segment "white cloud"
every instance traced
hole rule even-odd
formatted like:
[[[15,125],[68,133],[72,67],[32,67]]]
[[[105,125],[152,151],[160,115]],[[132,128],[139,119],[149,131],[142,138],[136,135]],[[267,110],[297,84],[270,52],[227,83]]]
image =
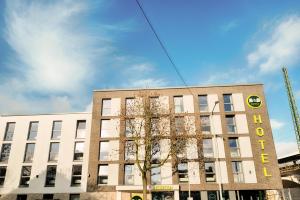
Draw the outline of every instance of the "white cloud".
[[[276,119],[270,119],[271,126],[273,130],[280,129],[283,127],[284,127],[285,123]]]
[[[300,17],[295,15],[289,16],[278,22],[272,27],[267,37],[264,41],[257,43],[255,50],[249,53],[247,57],[248,62],[249,66],[254,67],[258,67],[262,73],[266,73],[271,72],[278,70],[283,66],[289,66],[294,64],[299,61],[300,45]]]
[[[292,155],[290,154],[298,153],[298,147],[296,142],[275,142],[275,145],[278,159],[279,158],[285,156]]]
[[[138,63],[140,64],[135,64],[128,69],[128,71],[143,72],[150,72],[154,70],[154,66],[152,64],[148,63]]]
[[[231,20],[233,21],[228,21],[230,22],[224,24],[219,28],[221,29],[222,33],[226,33],[232,30],[238,26],[239,24],[237,20]]]
[[[157,87],[161,87],[166,85],[168,83],[164,80],[162,79],[158,79],[148,78],[146,79],[141,79],[135,80],[131,80],[128,86],[130,87],[134,87],[134,88],[138,87],[142,88]]]

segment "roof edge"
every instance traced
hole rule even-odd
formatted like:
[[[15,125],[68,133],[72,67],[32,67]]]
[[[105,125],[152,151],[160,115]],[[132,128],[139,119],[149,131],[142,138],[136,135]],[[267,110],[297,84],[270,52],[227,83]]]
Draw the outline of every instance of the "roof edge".
[[[46,115],[64,115],[79,114],[91,114],[91,112],[66,112],[64,113],[43,113],[27,114],[1,114],[0,117],[5,117],[20,116],[31,116]]]

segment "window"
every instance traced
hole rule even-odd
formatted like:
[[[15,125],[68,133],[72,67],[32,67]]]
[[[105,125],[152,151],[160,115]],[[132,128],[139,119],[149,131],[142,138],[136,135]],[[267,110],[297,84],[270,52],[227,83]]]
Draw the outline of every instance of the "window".
[[[154,135],[158,135],[160,131],[159,128],[159,119],[157,118],[151,118],[151,134]]]
[[[204,157],[209,158],[214,157],[214,153],[213,148],[212,139],[203,139],[203,153]]]
[[[134,185],[134,165],[132,164],[126,164],[125,167],[125,176],[124,174],[125,185]]]
[[[102,116],[110,116],[111,114],[111,99],[103,99],[102,102]]]
[[[197,98],[199,98],[199,106],[200,112],[208,112],[208,106],[207,95],[201,95]]]
[[[70,194],[70,196],[69,200],[80,200],[80,194]]]
[[[51,139],[60,139],[61,133],[62,121],[53,121],[53,122],[52,132]]]
[[[232,95],[230,94],[225,94],[223,95],[224,105],[224,110],[225,112],[229,112],[234,110],[233,108]]]
[[[125,144],[125,160],[131,160],[135,159],[135,145],[134,141],[126,141]]]
[[[160,155],[161,157],[160,151],[161,147],[160,146],[160,141],[158,140],[156,140],[152,142],[152,160],[155,161],[160,160]]]
[[[230,150],[231,157],[239,157],[240,155],[240,151],[239,147],[238,138],[229,138],[229,142]]]
[[[51,166],[47,166],[46,178],[45,185],[47,187],[54,187],[55,185],[56,174],[57,166],[53,165]]]
[[[9,158],[11,148],[11,144],[9,143],[6,143],[2,144],[1,154],[0,161],[3,162],[7,162]]]
[[[215,163],[213,162],[206,162],[205,165],[205,170],[206,182],[216,182],[215,166]]]
[[[84,150],[84,142],[75,142],[74,158],[74,161],[81,161],[83,160]]]
[[[130,137],[134,136],[131,134],[134,132],[135,128],[134,120],[136,120],[132,118],[130,119],[126,119],[125,122],[125,135],[126,137]]]
[[[236,133],[236,132],[235,116],[233,115],[226,115],[226,117],[227,129],[228,133]]]
[[[27,139],[30,140],[36,140],[38,129],[38,124],[40,123],[36,122],[30,122],[28,137]]]
[[[43,194],[43,200],[52,200],[54,196],[53,194]]]
[[[125,104],[126,108],[126,114],[129,115],[133,115],[135,112],[134,108],[135,106],[135,99],[133,98],[126,98],[125,102],[126,106]]]
[[[201,129],[202,133],[203,133],[205,134],[210,133],[211,129],[210,124],[210,120],[209,116],[200,116]]]
[[[23,166],[21,172],[20,184],[18,185],[21,187],[28,187],[29,185],[31,173],[31,166]]]
[[[109,158],[109,142],[107,141],[101,141],[100,144],[100,158],[98,158],[102,161],[108,160]]]
[[[86,120],[78,120],[77,122],[76,137],[77,138],[85,138],[86,132]]]
[[[242,163],[238,161],[234,161],[233,163],[232,161],[232,167],[234,179],[234,182],[239,183],[244,182],[243,170],[242,169]]]
[[[185,129],[184,124],[184,117],[175,117],[175,130],[177,135],[180,134],[182,134],[184,131],[184,127]]]
[[[178,166],[178,170],[179,182],[187,182],[189,181],[188,172],[188,164],[186,163],[179,163]]]
[[[53,142],[51,142],[50,145],[49,157],[48,160],[51,161],[56,161],[58,160],[59,148],[59,143]]]
[[[183,113],[184,111],[183,101],[183,97],[181,96],[177,96],[179,97],[174,97],[174,103],[175,109],[175,113]]]
[[[104,119],[106,120],[101,120],[101,129],[100,136],[103,138],[107,137],[111,137],[112,129],[112,125],[111,123],[112,121],[108,119]]]
[[[4,185],[5,178],[6,174],[6,168],[8,167],[4,166],[0,166],[0,187]]]
[[[161,171],[160,167],[157,167],[159,166],[154,164],[153,167],[155,167],[151,169],[151,182],[154,186],[155,185],[161,184]]]
[[[25,194],[18,194],[16,200],[27,200],[27,195]]]
[[[15,126],[15,122],[9,122],[8,124],[7,122],[6,129],[4,139],[4,141],[10,141],[14,138],[13,137]]]
[[[99,165],[98,178],[98,184],[108,184],[108,165]]]
[[[154,114],[158,113],[159,109],[159,105],[160,107],[159,102],[159,97],[150,97],[150,103],[149,101],[150,105],[150,109],[152,114]]]
[[[27,143],[26,146],[24,158],[24,162],[32,162],[33,160],[35,145],[34,143]]]
[[[82,166],[83,165],[73,165],[72,171],[72,175],[71,184],[73,186],[80,186],[81,184],[82,167]]]

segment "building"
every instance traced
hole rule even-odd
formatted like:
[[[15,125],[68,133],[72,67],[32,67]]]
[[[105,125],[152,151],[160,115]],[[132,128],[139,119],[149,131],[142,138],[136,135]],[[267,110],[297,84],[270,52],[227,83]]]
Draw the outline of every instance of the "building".
[[[175,164],[175,157],[170,157],[163,166],[154,168],[147,176],[152,200],[172,200],[187,199],[189,189],[194,200],[217,199],[218,190],[223,190],[222,196],[226,199],[234,200],[261,199],[265,198],[268,191],[282,190],[282,186],[263,89],[262,84],[248,84],[246,85],[231,85],[182,88],[184,87],[143,89],[95,90],[93,97],[93,108],[92,113],[74,113],[56,114],[0,116],[0,191],[1,199],[33,200],[43,199],[80,200],[102,199],[107,200],[125,200],[140,196],[142,192],[142,178],[134,158],[128,152],[126,145],[129,141],[126,119],[122,114],[128,108],[129,103],[141,100],[141,91],[151,95],[151,100],[160,103],[173,113],[175,118],[168,121],[175,121],[174,126],[171,124],[165,129],[176,137],[177,125],[191,118],[191,128],[189,137],[191,144],[181,151],[185,156],[185,162]],[[165,147],[166,152],[170,146],[163,139],[159,145]],[[162,150],[159,155],[158,160],[166,153]]]
[[[91,113],[72,113],[68,114],[23,115],[13,116],[0,116],[0,144],[1,148],[0,161],[0,191],[1,199],[17,200],[60,199],[66,199],[75,200],[79,199],[80,194],[86,192],[88,163],[89,143],[91,117]]]
[[[126,159],[126,150],[122,138],[126,137],[126,124],[124,118],[120,118],[120,115],[130,102],[138,100],[140,92],[147,92],[151,96],[171,110],[179,117],[188,116],[193,119],[196,134],[203,134],[203,139],[186,148],[188,161],[176,172],[172,174],[172,159],[150,175],[148,182],[151,182],[152,199],[176,200],[187,198],[189,188],[194,199],[215,199],[221,186],[225,199],[237,200],[264,199],[267,190],[281,190],[282,186],[267,108],[262,84],[247,84],[245,85],[212,86],[204,87],[140,89],[95,90],[93,97],[92,126],[91,128],[87,193],[89,197],[96,199],[130,199],[141,194],[142,190],[141,175],[133,159]],[[198,157],[200,151],[203,151],[204,158]]]

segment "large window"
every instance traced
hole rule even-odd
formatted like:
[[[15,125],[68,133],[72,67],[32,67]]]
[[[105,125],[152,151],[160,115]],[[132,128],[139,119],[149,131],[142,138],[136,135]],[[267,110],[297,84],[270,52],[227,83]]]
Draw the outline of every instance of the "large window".
[[[223,95],[224,105],[224,111],[227,112],[233,111],[235,109],[233,108],[232,95],[230,94],[225,94]]]
[[[54,195],[52,194],[43,194],[43,199],[46,200],[52,200],[54,197]]]
[[[29,185],[31,173],[31,166],[23,166],[21,172],[20,184],[18,185],[21,187],[28,187]]]
[[[160,131],[159,126],[159,118],[151,118],[151,134],[154,135],[158,135]]]
[[[109,142],[107,141],[101,141],[100,144],[100,151],[99,158],[101,161],[105,161],[109,159],[109,147],[110,149],[109,144]]]
[[[159,97],[150,97],[150,98],[149,100],[151,113],[155,114],[158,113],[160,105],[159,101]]]
[[[76,137],[77,138],[85,138],[86,132],[86,120],[78,120],[77,122]]]
[[[80,200],[80,194],[70,194],[70,196],[69,200]]]
[[[210,120],[209,116],[200,116],[201,129],[202,133],[203,133],[205,134],[210,133],[211,129],[210,124]]]
[[[24,158],[24,162],[32,162],[33,160],[35,145],[34,143],[27,143],[26,146]]]
[[[6,168],[8,167],[4,166],[0,166],[0,186],[1,188],[4,184],[6,173]]]
[[[231,157],[240,157],[240,150],[238,140],[238,138],[229,138],[229,142],[230,150]]]
[[[135,129],[135,119],[133,118],[129,119],[126,119],[125,122],[125,136],[128,137],[132,137]]]
[[[182,113],[184,112],[183,97],[181,96],[176,96],[178,97],[174,97],[174,103],[175,113]]]
[[[156,185],[162,184],[161,183],[161,168],[157,165],[155,164],[151,167],[153,167],[151,170],[151,184]]]
[[[53,165],[49,165],[51,166],[47,166],[46,178],[45,185],[47,187],[54,187],[55,185],[56,174],[57,166]]]
[[[227,129],[228,133],[236,133],[236,132],[235,116],[233,115],[226,115],[226,117]]]
[[[132,164],[126,164],[124,168],[125,168],[124,181],[125,179],[125,185],[134,185],[134,165]]]
[[[27,195],[25,194],[18,194],[16,200],[27,200]]]
[[[59,150],[59,143],[55,142],[51,142],[50,145],[49,156],[48,160],[51,161],[56,161],[58,160]]]
[[[242,167],[242,162],[238,161],[234,161],[233,163],[232,161],[232,167],[234,179],[234,182],[239,183],[244,182],[244,177]]]
[[[213,145],[212,140],[213,139],[203,139],[203,153],[204,157],[209,158],[214,157]]]
[[[161,154],[160,149],[161,151],[161,147],[160,142],[158,139],[157,141],[153,141],[152,144],[151,149],[152,147],[152,151],[151,154],[152,152],[152,157],[153,161],[158,160],[160,160]]]
[[[2,162],[6,162],[8,161],[11,149],[11,144],[9,143],[4,143],[3,145],[2,143],[1,154],[0,161]]]
[[[200,95],[199,98],[199,106],[200,112],[208,112],[208,106],[207,95]]]
[[[131,115],[135,114],[135,109],[134,107],[138,105],[135,105],[135,99],[133,98],[126,98],[125,102],[126,106],[125,104],[126,108],[126,115]]]
[[[179,163],[178,166],[178,170],[179,182],[187,182],[189,181],[188,172],[188,164],[186,163]]]
[[[73,165],[72,171],[72,175],[71,184],[73,186],[80,186],[81,184],[82,169],[82,165]]]
[[[74,161],[81,161],[83,160],[84,150],[84,142],[75,142],[74,157]]]
[[[51,139],[55,140],[56,139],[60,139],[61,133],[62,121],[53,121],[52,133],[51,138]]]
[[[177,135],[179,135],[183,133],[184,133],[185,129],[184,121],[184,117],[175,117],[175,130]]]
[[[40,123],[36,122],[30,122],[28,137],[27,139],[30,140],[36,140],[37,135],[38,131],[38,124]]]
[[[134,141],[126,141],[125,144],[125,160],[134,160],[135,158],[135,145]]]
[[[205,162],[205,170],[206,182],[216,182],[215,164],[214,162]]]
[[[108,165],[99,165],[98,174],[98,184],[108,184]]]
[[[111,114],[111,99],[103,99],[102,102],[102,116],[110,116]]]
[[[105,119],[101,120],[101,129],[100,136],[103,138],[107,137],[111,137],[112,130],[112,126],[111,122],[113,122],[109,119]]]
[[[15,128],[15,122],[9,122],[8,124],[7,122],[6,129],[4,139],[4,141],[11,141],[13,138],[13,136]]]

